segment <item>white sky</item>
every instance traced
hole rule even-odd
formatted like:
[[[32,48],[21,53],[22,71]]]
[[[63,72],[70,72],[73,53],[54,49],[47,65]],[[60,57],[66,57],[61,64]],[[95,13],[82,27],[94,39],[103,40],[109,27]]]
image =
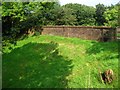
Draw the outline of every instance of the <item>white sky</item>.
[[[68,3],[76,3],[83,4],[89,6],[94,6],[95,8],[95,5],[100,4],[98,3],[103,4],[107,6],[108,6],[112,4],[113,4],[113,5],[118,3],[120,0],[59,0],[61,5],[64,5]]]

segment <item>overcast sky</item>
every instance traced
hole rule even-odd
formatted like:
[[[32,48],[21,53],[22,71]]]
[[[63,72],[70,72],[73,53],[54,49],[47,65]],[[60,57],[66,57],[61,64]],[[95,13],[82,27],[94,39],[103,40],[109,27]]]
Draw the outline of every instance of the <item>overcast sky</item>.
[[[120,0],[59,0],[61,5],[64,5],[68,3],[76,3],[83,4],[89,6],[93,6],[96,7],[94,6],[100,3],[105,5],[108,6],[112,4],[114,5],[118,3]]]

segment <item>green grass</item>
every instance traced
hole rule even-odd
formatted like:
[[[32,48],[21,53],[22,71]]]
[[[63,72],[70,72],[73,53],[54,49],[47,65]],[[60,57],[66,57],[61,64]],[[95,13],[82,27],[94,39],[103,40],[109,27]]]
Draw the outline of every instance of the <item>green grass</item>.
[[[5,49],[3,56],[3,84],[3,88],[9,87],[10,88],[62,88],[117,88],[118,86],[118,47],[117,42],[100,42],[88,40],[83,40],[76,38],[68,38],[56,36],[51,36],[45,35],[47,36],[41,35],[43,36],[38,36],[30,37],[20,41],[18,41],[16,46],[10,45],[14,49],[10,50],[7,46]],[[110,84],[105,84],[101,83],[99,76],[98,70],[104,71],[105,70],[110,68],[113,69],[114,73],[114,81]]]
[[[1,16],[2,13],[2,6],[0,6],[0,21],[1,19],[2,14]]]
[[[0,6],[0,14],[2,14],[2,6]]]
[[[117,36],[120,37],[120,33],[117,33]]]

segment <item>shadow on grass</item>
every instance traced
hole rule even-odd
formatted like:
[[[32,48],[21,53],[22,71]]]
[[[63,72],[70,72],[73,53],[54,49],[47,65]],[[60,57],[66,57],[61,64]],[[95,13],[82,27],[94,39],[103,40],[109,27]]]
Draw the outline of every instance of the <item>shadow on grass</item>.
[[[114,53],[118,53],[118,42],[117,41],[109,42],[95,42],[93,41],[92,43],[93,45],[87,49],[86,53],[91,54],[96,54],[101,52],[102,51],[106,51]]]
[[[53,42],[49,43],[29,43],[19,48],[15,49],[10,53],[8,54],[4,54],[3,57],[3,88],[63,88],[67,87],[67,82],[68,82],[66,78],[71,72],[73,66],[71,60],[70,60],[66,57],[59,55],[58,44]]]
[[[112,69],[114,73],[114,81],[110,84],[107,85],[106,83],[106,88],[108,85],[108,87],[112,86],[110,87],[117,87],[118,89],[118,75],[119,77],[118,72],[118,65],[117,60],[119,56],[118,52],[118,48],[119,48],[118,44],[120,44],[120,42],[116,41],[113,41],[109,42],[92,42],[92,44],[86,51],[86,52],[88,55],[92,55],[92,53],[94,57],[93,60],[100,61],[95,65],[97,66],[93,68],[95,69],[95,68],[99,71],[97,72],[93,73],[97,75],[96,76],[99,82],[101,83],[101,80],[99,74],[100,71],[103,72],[108,69]],[[91,62],[93,62],[92,59]]]

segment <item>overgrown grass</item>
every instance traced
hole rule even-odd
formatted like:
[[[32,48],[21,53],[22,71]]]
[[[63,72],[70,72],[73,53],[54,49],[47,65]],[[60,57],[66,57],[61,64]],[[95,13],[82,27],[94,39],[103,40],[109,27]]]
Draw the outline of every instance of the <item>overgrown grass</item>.
[[[3,88],[8,88],[6,87],[13,88],[43,88],[118,88],[118,46],[117,42],[100,42],[88,40],[83,40],[76,38],[68,38],[56,36],[50,36],[44,35],[46,36],[41,35],[43,36],[36,36],[27,38],[23,40],[17,42],[17,46],[11,45],[12,50],[8,50],[10,49],[6,47],[3,56]],[[112,68],[114,72],[114,81],[110,84],[105,84],[101,83],[98,70],[104,71],[104,70]]]

